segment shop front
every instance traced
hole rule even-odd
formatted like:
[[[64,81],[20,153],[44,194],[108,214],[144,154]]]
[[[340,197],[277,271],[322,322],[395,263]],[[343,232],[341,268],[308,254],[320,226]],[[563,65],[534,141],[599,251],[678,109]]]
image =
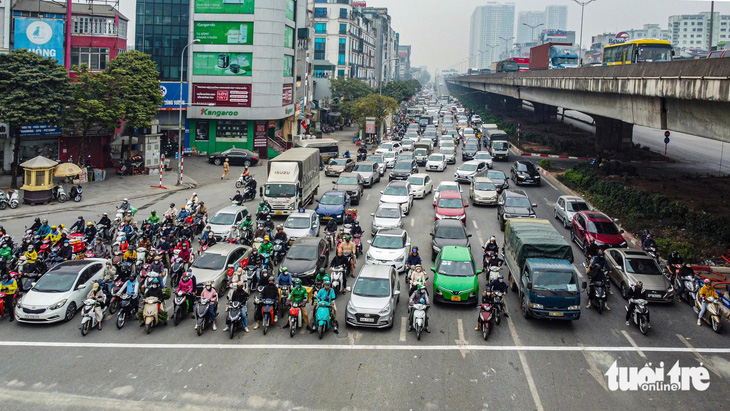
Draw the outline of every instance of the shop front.
[[[223,151],[232,148],[240,148],[254,151],[254,138],[255,122],[247,120],[227,119],[191,119],[190,123],[191,141],[198,151],[198,152],[210,154]]]

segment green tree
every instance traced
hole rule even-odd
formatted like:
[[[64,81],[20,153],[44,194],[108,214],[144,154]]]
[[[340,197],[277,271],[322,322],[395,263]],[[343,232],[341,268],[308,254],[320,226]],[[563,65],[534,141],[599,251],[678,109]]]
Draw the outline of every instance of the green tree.
[[[330,85],[332,97],[332,102],[331,106],[333,111],[338,111],[342,114],[343,118],[347,118],[354,119],[355,117],[353,110],[354,105],[357,100],[373,93],[373,89],[360,80],[349,78],[339,78],[331,80]]]
[[[122,100],[119,96],[120,90],[118,78],[103,72],[91,72],[85,63],[80,67],[71,67],[76,75],[76,80],[72,85],[73,90],[72,94],[73,98],[69,106],[64,113],[64,128],[68,134],[76,134],[81,136],[81,144],[78,158],[82,158],[90,140],[89,134],[93,129],[109,133],[113,133],[116,128],[120,126],[123,113],[123,107]]]
[[[133,129],[149,127],[152,121],[157,114],[159,108],[162,103],[162,98],[159,87],[158,72],[156,65],[151,59],[149,55],[136,51],[127,51],[108,63],[105,73],[114,78],[114,82],[118,85],[118,97],[121,103],[122,119],[128,128]]]
[[[59,65],[56,59],[46,58],[23,49],[18,49],[6,54],[0,55],[0,121],[8,124],[13,136],[14,143],[11,188],[17,188],[17,169],[19,160],[20,140],[20,132],[21,126],[35,123],[44,123],[52,126],[60,125],[63,109],[71,100],[71,89],[70,80],[64,67]]]
[[[383,88],[382,95],[391,97],[399,102],[403,102],[408,100],[418,91],[412,87],[412,86],[409,82],[401,81],[396,82],[390,82],[386,84]]]
[[[356,101],[353,107],[353,118],[359,125],[361,129],[364,129],[366,117],[374,117],[376,120],[376,130],[381,130],[384,120],[387,116],[395,113],[399,106],[398,102],[391,97],[384,96],[377,94],[371,94]]]

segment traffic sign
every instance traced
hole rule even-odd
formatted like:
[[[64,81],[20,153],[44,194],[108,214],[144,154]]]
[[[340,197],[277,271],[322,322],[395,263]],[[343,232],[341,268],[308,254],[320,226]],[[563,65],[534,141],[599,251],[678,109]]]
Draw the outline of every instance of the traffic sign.
[[[670,135],[670,131],[665,131],[664,135],[668,138]]]
[[[669,144],[670,143],[670,139],[669,137],[665,137],[664,142],[665,144]]]

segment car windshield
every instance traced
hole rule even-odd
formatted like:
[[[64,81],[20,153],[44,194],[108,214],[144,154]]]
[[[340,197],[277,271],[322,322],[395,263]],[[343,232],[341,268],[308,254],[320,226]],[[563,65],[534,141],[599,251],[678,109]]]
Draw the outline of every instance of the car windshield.
[[[397,162],[394,167],[395,170],[407,171],[411,170],[412,166],[413,165],[409,162]]]
[[[311,219],[307,217],[288,217],[284,224],[284,228],[301,229],[309,228]]]
[[[568,211],[578,212],[581,211],[586,211],[590,209],[587,203],[580,201],[576,201],[574,202],[568,202],[566,203],[566,207]]]
[[[404,196],[408,195],[408,191],[406,187],[404,186],[387,186],[384,191],[384,195],[400,196]]]
[[[224,255],[213,253],[204,253],[199,257],[195,259],[192,265],[193,268],[213,270],[220,270],[224,268],[226,261],[227,257]]]
[[[367,157],[367,161],[371,161],[379,164],[383,162],[383,157],[381,156],[369,156],[371,157]]]
[[[355,167],[354,171],[361,172],[372,172],[373,170],[373,166],[368,164],[359,164]]]
[[[506,150],[507,148],[507,142],[502,141],[499,141],[492,143],[492,147],[496,150]]]
[[[382,143],[379,147],[380,149],[384,149],[391,150],[393,148],[393,144],[391,143]]]
[[[409,139],[407,139],[402,142],[402,146],[411,146],[413,145],[413,141]]]
[[[438,203],[438,207],[443,208],[463,208],[463,204],[461,200],[459,199],[444,198],[440,198]]]
[[[280,184],[270,183],[265,185],[265,195],[272,197],[294,197],[296,193],[296,186],[292,184]]]
[[[343,166],[346,164],[347,160],[345,159],[332,159],[329,164],[329,165],[338,166]]]
[[[477,164],[469,163],[463,163],[459,168],[459,170],[464,171],[475,171],[477,168]]]
[[[42,276],[37,282],[33,288],[33,290],[40,292],[59,293],[69,291],[73,286],[79,272],[79,268],[77,267],[72,268],[64,268],[50,272]]]
[[[450,148],[454,147],[454,145],[453,141],[444,141],[441,143],[441,147],[446,148]]]
[[[471,144],[467,143],[464,147],[464,150],[467,151],[477,151],[479,148],[480,147],[476,144]]]
[[[423,156],[427,155],[427,150],[425,149],[419,148],[414,151],[414,155],[417,156]]]
[[[505,174],[501,171],[490,171],[487,173],[487,177],[494,180],[494,179],[501,180],[505,180],[506,178]]]
[[[381,297],[390,297],[390,285],[388,279],[359,277],[352,292],[355,295],[374,298]]]
[[[505,200],[505,207],[509,207],[530,208],[531,206],[529,199],[525,197],[507,197]]]
[[[339,205],[343,203],[342,197],[338,195],[328,195],[326,194],[322,196],[320,200],[320,204],[327,205]]]
[[[400,209],[398,208],[386,207],[381,207],[377,209],[375,213],[375,217],[382,218],[399,218],[400,216]]]
[[[235,218],[235,214],[221,213],[217,213],[214,217],[210,219],[209,224],[220,225],[232,225],[234,222]]]
[[[459,191],[459,187],[455,185],[451,184],[442,184],[438,187],[437,191],[440,192],[444,191],[449,190]]]
[[[431,161],[437,162],[441,162],[444,160],[444,156],[442,155],[437,154],[435,155],[431,155],[428,160]]]
[[[436,231],[435,237],[439,238],[448,239],[463,239],[467,238],[463,226],[439,226]]]
[[[408,180],[409,183],[411,183],[411,185],[417,185],[419,186],[424,184],[424,178],[422,177],[409,177]]]
[[[439,275],[454,276],[462,277],[473,276],[477,274],[471,261],[459,261],[441,260],[438,265],[437,270],[436,270]]]
[[[385,249],[399,249],[404,247],[405,245],[401,236],[376,235],[373,239],[371,244],[373,247]]]
[[[474,183],[474,189],[478,191],[492,191],[496,190],[495,185],[491,182],[478,182]]]
[[[436,131],[434,130],[427,130],[424,132],[424,136],[427,137],[432,137],[436,136]]]
[[[442,153],[445,154],[452,154],[455,152],[455,148],[453,147],[442,147],[441,150]]]
[[[286,256],[287,259],[296,260],[307,260],[309,261],[318,259],[317,250],[317,246],[305,245],[301,245],[295,244],[287,251]]]
[[[534,271],[532,279],[533,285],[533,289],[540,289],[556,291],[568,291],[572,292],[577,291],[577,278],[574,272],[570,271]]]
[[[351,177],[347,176],[349,177],[341,177],[337,180],[337,184],[342,185],[358,185],[358,179],[355,177]]]
[[[626,258],[626,271],[631,274],[650,275],[662,275],[662,272],[654,261],[654,260],[646,258]]]
[[[491,159],[491,157],[488,153],[482,152],[477,154],[476,153],[475,159],[483,160],[487,160]]]
[[[517,171],[527,171],[527,168],[525,164],[523,163],[518,163],[516,164],[517,168]]]
[[[614,235],[618,235],[619,231],[617,227],[613,222],[607,221],[595,221],[587,220],[587,228],[590,233],[597,234]]]
[[[395,153],[393,152],[386,152],[383,157],[387,159],[394,158],[395,158]]]

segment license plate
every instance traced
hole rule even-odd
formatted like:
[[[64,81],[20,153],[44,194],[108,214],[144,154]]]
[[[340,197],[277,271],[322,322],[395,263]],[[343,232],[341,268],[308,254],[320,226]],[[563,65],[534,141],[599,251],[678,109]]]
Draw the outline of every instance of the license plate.
[[[564,313],[560,312],[551,312],[550,311],[549,316],[554,317],[563,317],[564,315]]]
[[[332,219],[332,217],[322,217],[323,220],[327,220]]]
[[[277,215],[281,215],[284,213],[281,211],[275,211],[275,214]]]
[[[461,297],[459,296],[451,296],[451,301],[457,301],[457,302],[461,301]]]
[[[363,322],[374,323],[374,318],[361,318],[361,320],[359,321]]]
[[[657,298],[657,299],[661,298],[661,294],[651,293],[646,295],[650,298]]]
[[[27,319],[38,319],[40,318],[39,315],[30,315],[26,314],[23,316]]]

